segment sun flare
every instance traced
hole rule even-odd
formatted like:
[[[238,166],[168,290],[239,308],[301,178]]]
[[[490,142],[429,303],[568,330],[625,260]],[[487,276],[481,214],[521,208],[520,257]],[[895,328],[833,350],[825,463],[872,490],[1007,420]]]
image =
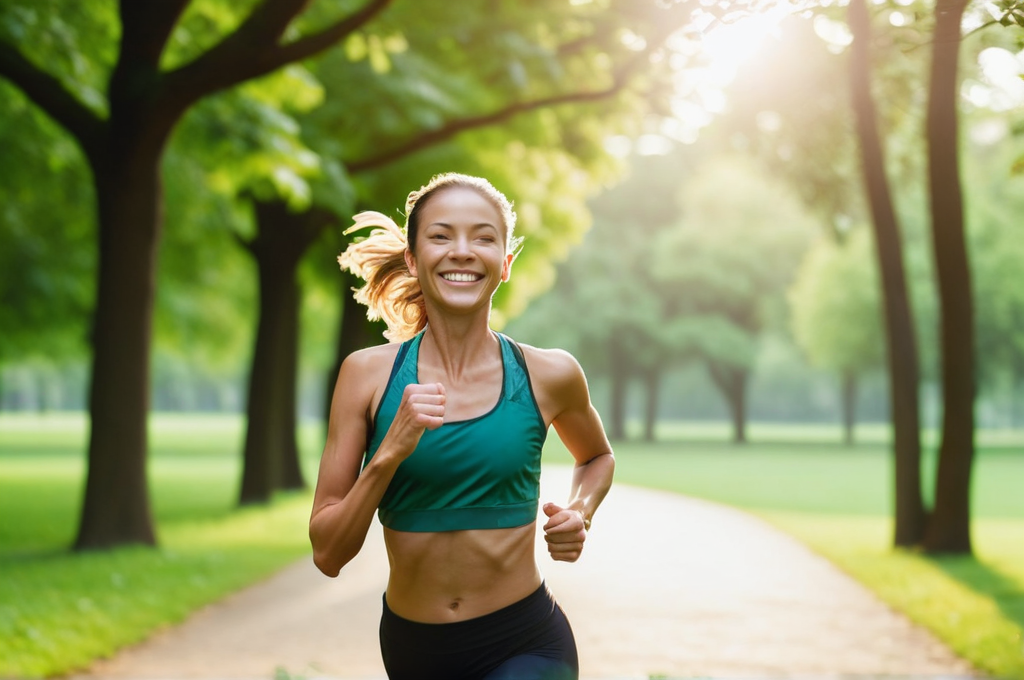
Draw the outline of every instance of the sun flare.
[[[795,7],[787,2],[780,2],[761,12],[747,14],[731,21],[723,20],[712,23],[704,33],[700,51],[714,80],[723,88],[732,81],[739,67],[755,54],[767,38],[777,32],[780,23],[794,12]]]
[[[725,90],[734,80],[741,66],[753,58],[764,43],[777,32],[782,21],[799,10],[793,3],[787,1],[768,4],[762,11],[718,19],[708,18],[697,39],[691,37],[677,60],[679,64],[676,87],[679,94],[673,105],[675,118],[663,132],[669,136],[687,142],[695,141],[699,129],[709,124],[714,116],[724,111],[727,104]]]

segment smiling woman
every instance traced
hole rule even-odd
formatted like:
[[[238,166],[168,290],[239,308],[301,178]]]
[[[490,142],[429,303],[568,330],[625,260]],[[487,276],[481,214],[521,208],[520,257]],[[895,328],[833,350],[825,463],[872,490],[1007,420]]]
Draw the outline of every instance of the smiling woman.
[[[611,485],[614,459],[580,365],[566,352],[523,346],[489,328],[492,295],[509,278],[519,243],[513,236],[516,218],[511,202],[485,179],[446,173],[408,196],[404,231],[382,213],[359,213],[354,229],[376,227],[368,238],[350,245],[338,262],[367,281],[357,294],[371,318],[384,318],[391,343],[353,353],[342,365],[337,382],[310,523],[315,565],[332,578],[359,553],[376,510],[383,526],[390,568],[380,627],[381,652],[389,678],[571,679],[578,677],[577,647],[565,615],[547,589],[535,556],[540,480],[540,453],[551,424],[577,463],[567,502],[543,504],[544,533],[551,559],[573,563],[580,557],[593,515]]]

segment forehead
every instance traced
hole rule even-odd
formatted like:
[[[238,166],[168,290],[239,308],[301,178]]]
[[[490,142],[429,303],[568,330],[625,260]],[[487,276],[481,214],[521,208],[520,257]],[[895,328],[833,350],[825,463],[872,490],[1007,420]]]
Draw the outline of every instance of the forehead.
[[[503,229],[505,225],[502,213],[489,199],[475,189],[457,186],[440,190],[429,197],[420,214],[420,226],[425,227],[439,222],[453,226],[490,224],[496,228]]]

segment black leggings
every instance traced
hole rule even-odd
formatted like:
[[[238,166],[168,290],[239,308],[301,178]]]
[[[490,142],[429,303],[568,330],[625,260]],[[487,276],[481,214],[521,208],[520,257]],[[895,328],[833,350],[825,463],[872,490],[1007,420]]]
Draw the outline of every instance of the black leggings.
[[[390,680],[578,680],[578,661],[575,641],[567,618],[543,583],[533,594],[500,610],[470,620],[445,624],[418,623],[399,617],[389,609],[385,597],[380,628],[380,638],[383,661]]]

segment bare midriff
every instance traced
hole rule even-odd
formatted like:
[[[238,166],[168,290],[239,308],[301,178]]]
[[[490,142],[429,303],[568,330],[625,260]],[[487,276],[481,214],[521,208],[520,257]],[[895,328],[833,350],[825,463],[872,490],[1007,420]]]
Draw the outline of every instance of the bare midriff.
[[[391,568],[386,597],[389,608],[400,617],[423,623],[450,623],[478,617],[498,610],[530,595],[540,586],[541,578],[535,557],[536,522],[508,529],[454,531],[448,532],[403,532],[385,529],[384,533]]]

